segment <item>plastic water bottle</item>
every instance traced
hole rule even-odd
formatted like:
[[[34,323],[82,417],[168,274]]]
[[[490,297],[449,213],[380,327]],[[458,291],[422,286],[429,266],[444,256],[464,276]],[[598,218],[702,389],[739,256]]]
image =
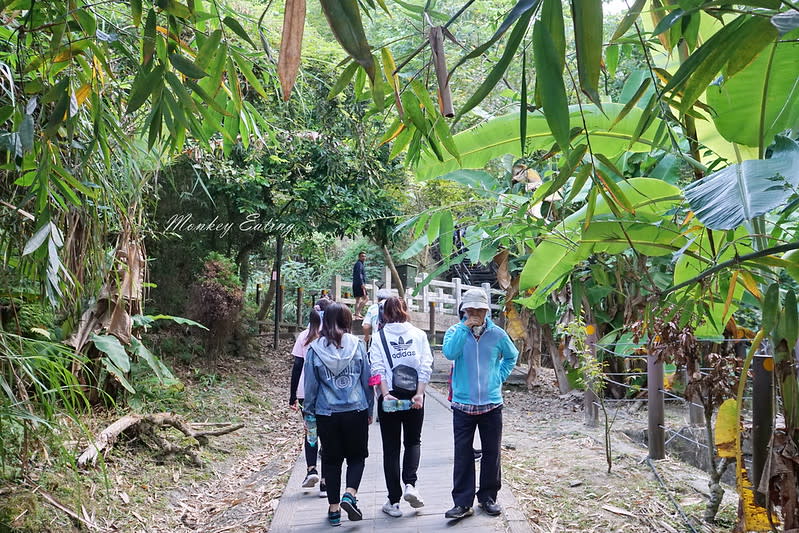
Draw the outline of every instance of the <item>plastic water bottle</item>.
[[[307,441],[310,446],[316,446],[317,440],[317,430],[316,419],[315,415],[309,414],[304,417],[306,426],[307,433],[306,437]]]
[[[383,412],[392,412],[409,410],[413,403],[411,400],[404,399],[402,400],[384,400],[382,406],[383,404]]]

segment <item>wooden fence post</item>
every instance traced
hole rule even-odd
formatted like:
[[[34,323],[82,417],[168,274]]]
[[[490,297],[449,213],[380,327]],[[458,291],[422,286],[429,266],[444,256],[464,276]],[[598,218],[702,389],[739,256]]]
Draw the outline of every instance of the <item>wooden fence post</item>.
[[[460,278],[453,278],[452,282],[454,286],[453,289],[453,293],[455,300],[455,314],[457,314],[459,310],[462,299],[462,290],[461,285],[462,283]]]
[[[431,345],[435,343],[436,335],[436,321],[435,310],[436,302],[432,301],[429,304],[429,329],[428,340]]]
[[[752,412],[753,416],[752,429],[752,484],[756,489],[759,485],[770,451],[769,445],[773,430],[774,361],[772,355],[762,354],[756,354],[753,359],[753,389]],[[762,507],[766,506],[765,496],[755,489],[755,502]],[[745,343],[739,342],[743,349],[740,351],[745,353],[746,347]]]
[[[599,399],[593,390],[594,384],[593,379],[585,384],[586,388],[584,395],[584,424],[589,427],[594,427],[598,426]],[[596,359],[596,326],[590,324],[586,328],[589,332],[586,338],[586,344],[590,352],[591,359]]]
[[[695,403],[695,395],[686,395],[686,399],[688,403],[689,420],[689,424],[693,426],[705,426],[704,408],[699,404]],[[682,369],[683,382],[687,386],[692,378],[692,377],[688,375],[687,369]]]
[[[384,287],[385,288],[390,290],[392,287],[392,278],[391,271],[387,266],[385,267],[384,268],[384,278],[385,282]]]
[[[662,361],[658,361],[656,356],[649,354],[647,358],[648,404],[648,458],[657,460],[665,458],[665,440],[664,395],[663,389],[664,383],[664,366]]]
[[[340,275],[335,275],[333,281],[333,289],[332,287],[333,297],[334,301],[339,302],[341,299],[342,281]]]
[[[297,326],[301,326],[303,322],[303,318],[302,314],[303,310],[303,290],[302,286],[297,288],[296,305],[296,320]]]

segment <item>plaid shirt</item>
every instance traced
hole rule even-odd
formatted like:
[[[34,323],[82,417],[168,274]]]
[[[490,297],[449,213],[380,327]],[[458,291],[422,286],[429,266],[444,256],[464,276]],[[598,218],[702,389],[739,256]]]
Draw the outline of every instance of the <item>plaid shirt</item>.
[[[487,413],[503,405],[501,403],[491,404],[478,405],[466,404],[456,402],[452,402],[451,405],[452,409],[456,409],[468,415],[479,415]]]

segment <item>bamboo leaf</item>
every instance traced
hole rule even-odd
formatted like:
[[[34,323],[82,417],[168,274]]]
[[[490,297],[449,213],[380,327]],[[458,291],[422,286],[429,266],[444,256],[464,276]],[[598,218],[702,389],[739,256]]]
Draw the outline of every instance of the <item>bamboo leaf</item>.
[[[374,82],[376,73],[372,52],[364,31],[357,0],[320,0],[324,14],[335,37],[344,49],[364,68],[372,82]]]
[[[141,24],[142,14],[142,0],[131,0],[131,5],[132,19],[133,25],[137,27]]]
[[[43,245],[51,233],[51,222],[48,221],[39,228],[33,236],[29,239],[24,248],[22,254],[23,256],[31,254]]]
[[[535,11],[531,9],[522,14],[508,39],[505,49],[501,57],[472,96],[470,97],[456,116],[455,120],[457,121],[466,113],[475,107],[486,98],[491,91],[501,79],[514,57],[527,31],[531,19]]]
[[[128,98],[127,113],[131,113],[137,110],[145,103],[152,92],[156,84],[156,80],[163,75],[163,67],[159,67],[149,72],[140,71],[134,80]]]
[[[360,65],[356,62],[352,61],[343,71],[331,89],[328,95],[328,99],[331,99],[341,92],[351,81],[356,71]]]
[[[636,106],[638,102],[647,91],[652,81],[650,77],[645,77],[638,88],[630,100],[625,105],[614,120],[610,127],[611,130],[621,120]]]
[[[191,60],[179,53],[171,53],[169,57],[170,62],[174,68],[189,78],[198,79],[208,76],[208,74],[204,70],[200,68]]]
[[[451,70],[450,75],[462,64],[466,61],[480,56],[502,37],[507,30],[519,19],[523,16],[527,16],[529,21],[530,17],[534,14],[542,0],[519,0],[490,39],[462,58]]]
[[[741,271],[740,274],[741,281],[746,289],[756,298],[759,300],[762,298],[762,294],[759,288],[757,283],[752,274],[746,271]]]
[[[533,41],[537,80],[543,106],[543,111],[548,124],[560,148],[565,152],[569,150],[570,132],[570,124],[568,102],[564,83],[560,71],[559,61],[552,38],[547,28],[542,22],[538,21],[534,27]]]
[[[156,12],[151,8],[148,13],[144,28],[142,44],[142,65],[148,65],[152,59],[155,50],[156,28]]]
[[[284,15],[279,58],[277,68],[278,74],[282,88],[284,101],[288,101],[295,83],[300,64],[303,35],[306,15],[306,0],[286,0]]]
[[[242,73],[249,84],[255,91],[265,99],[269,98],[261,82],[255,74],[247,60],[243,57],[233,50],[231,54],[240,72]]]
[[[215,30],[207,37],[198,50],[195,61],[196,65],[201,69],[204,70],[208,67],[218,48],[222,37],[222,31],[218,29]]]
[[[223,20],[223,23],[231,29],[234,33],[247,42],[255,49],[258,48],[241,25],[237,20],[230,16],[226,16]]]
[[[602,0],[582,0],[572,2],[577,60],[578,73],[581,89],[597,106],[601,107],[598,90],[600,70],[602,59],[602,43],[603,17]]]
[[[623,18],[610,40],[613,42],[621,38],[632,26],[638,18],[647,0],[636,0],[632,7],[628,11]]]

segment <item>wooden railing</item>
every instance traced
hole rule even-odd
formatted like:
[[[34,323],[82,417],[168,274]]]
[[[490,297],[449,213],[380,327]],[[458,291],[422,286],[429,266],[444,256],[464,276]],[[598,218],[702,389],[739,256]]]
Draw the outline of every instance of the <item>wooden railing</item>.
[[[484,283],[480,286],[474,286],[463,284],[459,278],[454,278],[450,282],[434,280],[420,290],[418,294],[412,289],[406,291],[405,299],[410,311],[426,313],[433,308],[440,314],[457,315],[457,310],[461,302],[463,292],[473,288],[482,288],[490,298],[495,295],[503,296],[504,292],[496,289],[492,289],[488,283]],[[348,280],[344,280],[338,274],[334,279],[331,293],[336,301],[350,305],[354,305],[355,299],[352,295],[352,283]],[[377,290],[382,287],[391,290],[393,295],[398,295],[397,289],[392,289],[390,272],[386,269],[385,277],[386,281],[382,286],[376,279],[366,285],[367,294],[371,303],[377,301]],[[499,304],[491,303],[491,311],[496,314],[503,308]],[[426,274],[418,274],[415,279],[417,286],[426,278]]]

